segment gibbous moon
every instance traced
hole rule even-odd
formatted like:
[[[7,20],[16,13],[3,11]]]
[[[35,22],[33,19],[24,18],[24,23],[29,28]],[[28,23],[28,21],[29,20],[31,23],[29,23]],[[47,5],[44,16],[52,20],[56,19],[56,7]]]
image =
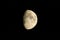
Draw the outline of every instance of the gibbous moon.
[[[23,17],[23,24],[25,28],[25,29],[29,30],[34,28],[36,26],[38,18],[37,20],[37,16],[36,13],[31,10],[26,10]]]

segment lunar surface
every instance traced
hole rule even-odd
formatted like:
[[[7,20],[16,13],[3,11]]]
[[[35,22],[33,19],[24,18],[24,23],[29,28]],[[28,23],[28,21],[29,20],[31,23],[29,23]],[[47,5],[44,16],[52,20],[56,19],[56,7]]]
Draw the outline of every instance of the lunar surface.
[[[26,10],[23,17],[23,22],[25,29],[29,30],[34,28],[36,26],[37,22],[37,17],[36,13],[31,10]]]

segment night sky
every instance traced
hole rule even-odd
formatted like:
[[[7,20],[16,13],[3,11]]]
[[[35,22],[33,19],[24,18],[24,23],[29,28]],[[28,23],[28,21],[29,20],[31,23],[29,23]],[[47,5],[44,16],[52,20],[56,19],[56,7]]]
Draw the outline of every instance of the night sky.
[[[48,14],[52,15],[50,13],[52,12],[48,11],[48,9],[52,9],[52,8],[48,8],[48,1],[45,0],[15,0],[15,1],[8,0],[8,13],[9,15],[8,15],[8,20],[9,22],[8,22],[8,32],[57,32],[58,30],[57,31],[54,29],[54,27],[51,26],[50,24],[48,23],[49,17]],[[38,16],[38,22],[35,28],[32,29],[33,29],[28,31],[24,28],[24,26],[23,26],[23,16],[25,11],[26,11],[28,8],[29,10],[33,10],[37,15]],[[54,19],[51,17],[51,18]],[[57,28],[55,27],[55,28]],[[52,10],[53,11],[53,10]],[[51,21],[51,20],[50,20]],[[52,23],[51,24],[52,24]]]

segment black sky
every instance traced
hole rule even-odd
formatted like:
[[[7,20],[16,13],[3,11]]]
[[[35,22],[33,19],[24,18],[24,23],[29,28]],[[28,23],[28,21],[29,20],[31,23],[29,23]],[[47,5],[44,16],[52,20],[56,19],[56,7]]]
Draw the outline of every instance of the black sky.
[[[8,15],[8,20],[9,22],[8,22],[8,32],[57,32],[58,30],[56,31],[56,27],[50,25],[50,23],[52,24],[53,23],[51,19],[54,19],[52,18],[52,15],[51,15],[54,9],[52,8],[48,5],[48,1],[45,0],[15,0],[15,1],[8,0],[8,13],[9,15]],[[26,29],[25,30],[23,25],[23,20],[22,19],[23,19],[23,15],[24,15],[24,13],[27,9],[32,10],[37,14],[38,17],[38,22],[35,28],[33,29],[28,31]],[[51,15],[51,17],[49,18],[49,16],[48,15]],[[49,9],[51,9],[49,10]],[[48,22],[48,21],[50,21]],[[52,9],[53,9],[53,10]],[[51,19],[50,18],[51,18]],[[50,20],[49,20],[50,19]],[[49,23],[50,22],[50,23]],[[51,22],[52,22],[52,23]]]

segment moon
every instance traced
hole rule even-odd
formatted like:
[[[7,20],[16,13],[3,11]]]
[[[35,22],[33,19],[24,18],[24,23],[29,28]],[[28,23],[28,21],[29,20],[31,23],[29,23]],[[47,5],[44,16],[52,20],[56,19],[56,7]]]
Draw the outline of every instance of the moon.
[[[25,29],[29,30],[34,28],[37,24],[37,20],[38,20],[36,13],[31,10],[26,10],[23,17],[23,24],[25,28]]]

